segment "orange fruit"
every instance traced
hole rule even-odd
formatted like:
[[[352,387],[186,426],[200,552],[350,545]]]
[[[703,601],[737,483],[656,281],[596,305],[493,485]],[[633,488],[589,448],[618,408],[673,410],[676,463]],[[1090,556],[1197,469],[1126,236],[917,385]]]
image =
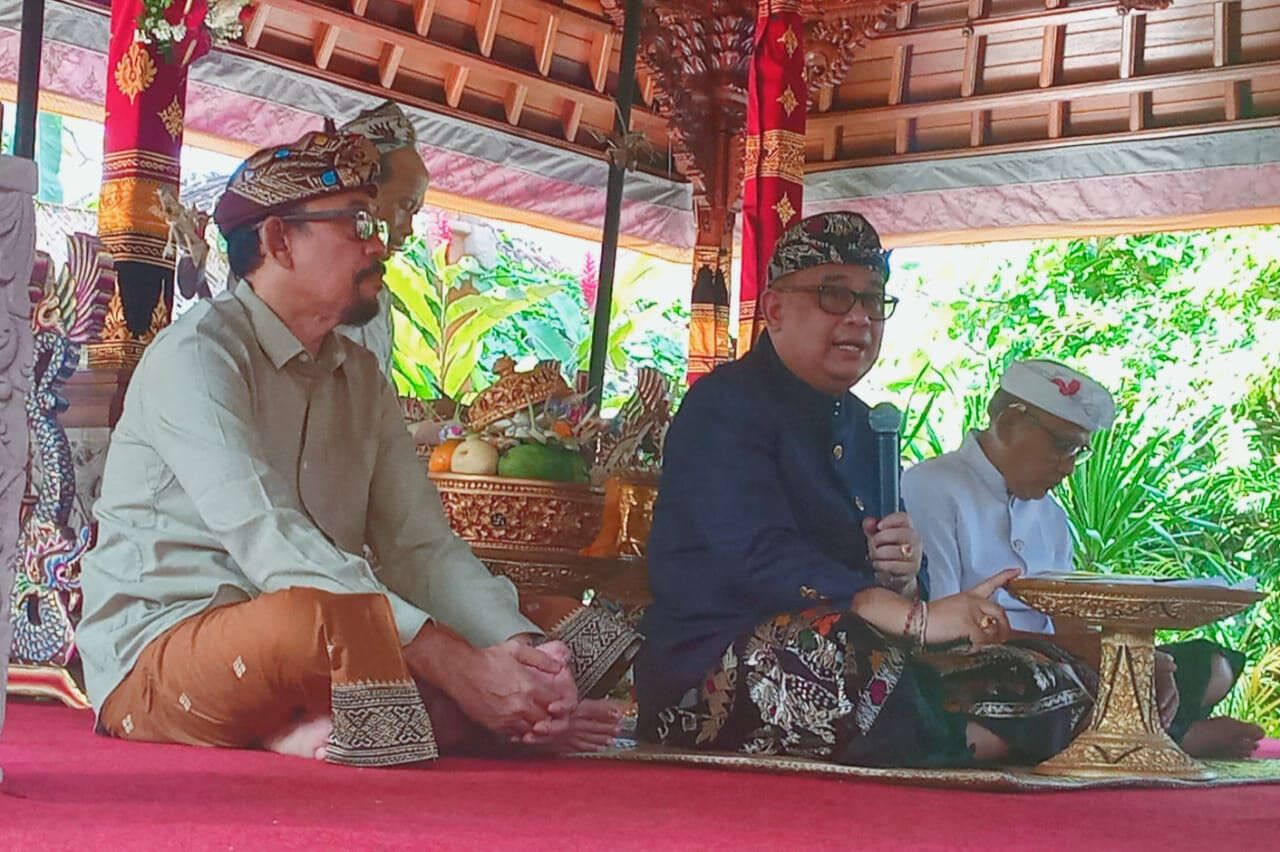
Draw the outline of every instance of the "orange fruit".
[[[462,443],[462,439],[450,439],[439,444],[432,452],[429,458],[428,467],[429,472],[442,472],[447,473],[451,471],[452,457],[456,448]]]

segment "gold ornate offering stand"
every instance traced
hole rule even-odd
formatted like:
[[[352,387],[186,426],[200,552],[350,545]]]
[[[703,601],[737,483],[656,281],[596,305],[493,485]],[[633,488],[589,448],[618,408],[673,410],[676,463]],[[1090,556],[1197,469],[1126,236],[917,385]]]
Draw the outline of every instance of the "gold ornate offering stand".
[[[1239,612],[1264,597],[1255,592],[1214,587],[1195,587],[1093,580],[1054,580],[1027,578],[1010,581],[1007,591],[1035,608],[1056,617],[1074,618],[1101,629],[1102,650],[1097,701],[1087,727],[1065,750],[1038,765],[1035,771],[1046,775],[1101,777],[1120,774],[1210,780],[1215,774],[1183,751],[1161,728],[1154,689],[1154,629],[1190,629]]]

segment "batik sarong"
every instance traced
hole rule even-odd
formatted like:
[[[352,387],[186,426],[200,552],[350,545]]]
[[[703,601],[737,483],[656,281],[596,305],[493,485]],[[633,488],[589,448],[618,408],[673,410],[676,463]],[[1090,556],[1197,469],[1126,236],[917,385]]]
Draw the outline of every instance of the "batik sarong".
[[[1036,762],[1061,750],[1087,720],[1096,694],[1096,673],[1068,653],[1043,640],[1023,640],[976,650],[960,649],[914,653],[906,641],[889,638],[848,612],[821,608],[776,617],[730,645],[712,671],[677,705],[661,711],[647,736],[663,744],[685,748],[803,756],[857,765],[927,767],[972,765],[964,728],[973,720],[1008,742],[1012,760]]]
[[[125,739],[210,746],[257,748],[267,738],[308,717],[332,713],[332,729],[325,758],[330,762],[358,766],[381,766],[429,760],[438,756],[432,725],[418,689],[404,662],[398,632],[386,597],[380,594],[339,594],[297,587],[263,595],[250,601],[212,608],[182,621],[148,644],[130,673],[103,703],[98,722],[106,732]]]
[[[571,668],[580,698],[601,698],[611,690],[629,667],[642,642],[642,637],[622,618],[597,603],[585,606],[571,597],[520,593],[520,610],[550,638],[564,642],[572,653]]]

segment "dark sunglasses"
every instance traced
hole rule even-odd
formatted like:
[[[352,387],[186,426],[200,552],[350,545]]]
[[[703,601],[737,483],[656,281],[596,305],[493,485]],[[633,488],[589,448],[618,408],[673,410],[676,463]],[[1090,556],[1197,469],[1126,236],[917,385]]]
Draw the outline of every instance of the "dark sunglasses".
[[[897,297],[889,296],[878,290],[862,291],[855,291],[845,287],[829,284],[822,284],[814,287],[772,287],[777,292],[795,292],[816,293],[818,307],[828,314],[843,316],[850,312],[856,304],[860,304],[869,319],[879,321],[889,318],[893,313],[899,301]]]
[[[387,230],[387,224],[376,217],[369,211],[363,208],[338,209],[340,210],[310,211],[284,214],[277,217],[283,221],[326,221],[347,219],[353,221],[354,233],[357,240],[363,241],[379,236],[385,241]]]

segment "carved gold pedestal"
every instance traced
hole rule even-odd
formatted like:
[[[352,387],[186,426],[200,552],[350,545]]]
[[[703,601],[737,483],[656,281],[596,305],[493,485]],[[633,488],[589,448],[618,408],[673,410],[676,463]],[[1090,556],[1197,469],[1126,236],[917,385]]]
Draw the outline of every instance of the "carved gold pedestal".
[[[1158,628],[1189,629],[1241,611],[1262,598],[1259,593],[1232,589],[1125,582],[1101,576],[1087,579],[1053,580],[1030,578],[1010,581],[1008,591],[1033,607],[1054,616],[1077,619],[1100,629],[1102,648],[1098,696],[1087,728],[1065,750],[1036,766],[1036,772],[1049,775],[1093,777],[1123,775],[1170,777],[1192,780],[1210,780],[1216,776],[1206,766],[1188,756],[1161,728],[1156,701],[1154,681],[1154,630]]]
[[[1152,631],[1110,629],[1103,627],[1099,693],[1088,727],[1063,751],[1035,767],[1038,773],[1051,775],[1104,776],[1117,774],[1174,777],[1192,780],[1211,780],[1215,774],[1202,764],[1188,756],[1161,728],[1154,691],[1154,647]]]

